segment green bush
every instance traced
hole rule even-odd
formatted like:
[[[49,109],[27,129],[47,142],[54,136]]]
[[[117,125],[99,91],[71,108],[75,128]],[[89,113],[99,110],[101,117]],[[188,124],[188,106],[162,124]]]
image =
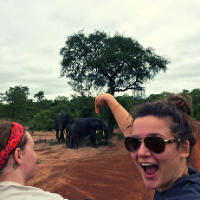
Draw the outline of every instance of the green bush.
[[[31,119],[29,130],[34,131],[45,130],[43,131],[52,130],[54,127],[54,120],[53,113],[49,110],[43,110],[45,111],[41,111],[41,112],[36,114],[32,120]]]
[[[196,116],[196,120],[200,120],[200,114],[197,114]]]

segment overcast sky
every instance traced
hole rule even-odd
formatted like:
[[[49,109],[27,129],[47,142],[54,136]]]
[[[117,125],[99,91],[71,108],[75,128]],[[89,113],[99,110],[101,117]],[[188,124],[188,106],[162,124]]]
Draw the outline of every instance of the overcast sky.
[[[155,49],[156,54],[167,57],[171,62],[166,73],[161,72],[150,82],[146,86],[146,96],[152,94],[158,94],[164,91],[177,93],[185,89],[190,91],[195,88],[200,88],[200,0],[141,0],[139,1],[129,0],[37,0],[0,0],[0,93],[4,93],[11,87],[20,86],[28,86],[30,94],[29,98],[33,98],[34,94],[43,91],[47,99],[53,99],[58,96],[70,96],[74,92],[68,84],[66,78],[60,78],[60,62],[62,58],[59,54],[60,48],[64,47],[67,37],[83,29],[86,34],[94,32],[96,30],[104,31],[112,35],[117,32],[127,37],[131,37],[136,40],[145,48],[149,46]]]

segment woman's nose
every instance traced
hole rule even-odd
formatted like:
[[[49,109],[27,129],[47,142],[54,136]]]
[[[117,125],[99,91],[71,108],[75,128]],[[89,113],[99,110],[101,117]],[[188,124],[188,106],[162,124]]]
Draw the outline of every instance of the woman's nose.
[[[138,150],[138,156],[150,156],[151,155],[151,151],[146,147],[144,141],[142,141],[142,142],[139,149]]]

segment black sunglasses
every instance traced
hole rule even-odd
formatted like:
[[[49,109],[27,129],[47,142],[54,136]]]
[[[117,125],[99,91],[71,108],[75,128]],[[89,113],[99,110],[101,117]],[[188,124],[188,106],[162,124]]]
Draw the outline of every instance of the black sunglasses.
[[[164,152],[165,148],[165,144],[168,144],[176,142],[180,142],[182,140],[180,139],[173,139],[165,140],[161,137],[157,136],[150,136],[143,139],[145,140],[141,140],[139,137],[135,136],[130,136],[125,138],[124,143],[126,147],[126,148],[129,152],[133,152],[139,149],[141,145],[142,141],[144,141],[145,146],[151,151],[155,153],[160,153]]]

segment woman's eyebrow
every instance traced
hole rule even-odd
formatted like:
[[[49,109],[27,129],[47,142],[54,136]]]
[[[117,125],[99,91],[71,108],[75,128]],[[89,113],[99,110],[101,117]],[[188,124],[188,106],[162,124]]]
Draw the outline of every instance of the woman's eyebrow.
[[[163,136],[159,133],[150,133],[149,136]]]

